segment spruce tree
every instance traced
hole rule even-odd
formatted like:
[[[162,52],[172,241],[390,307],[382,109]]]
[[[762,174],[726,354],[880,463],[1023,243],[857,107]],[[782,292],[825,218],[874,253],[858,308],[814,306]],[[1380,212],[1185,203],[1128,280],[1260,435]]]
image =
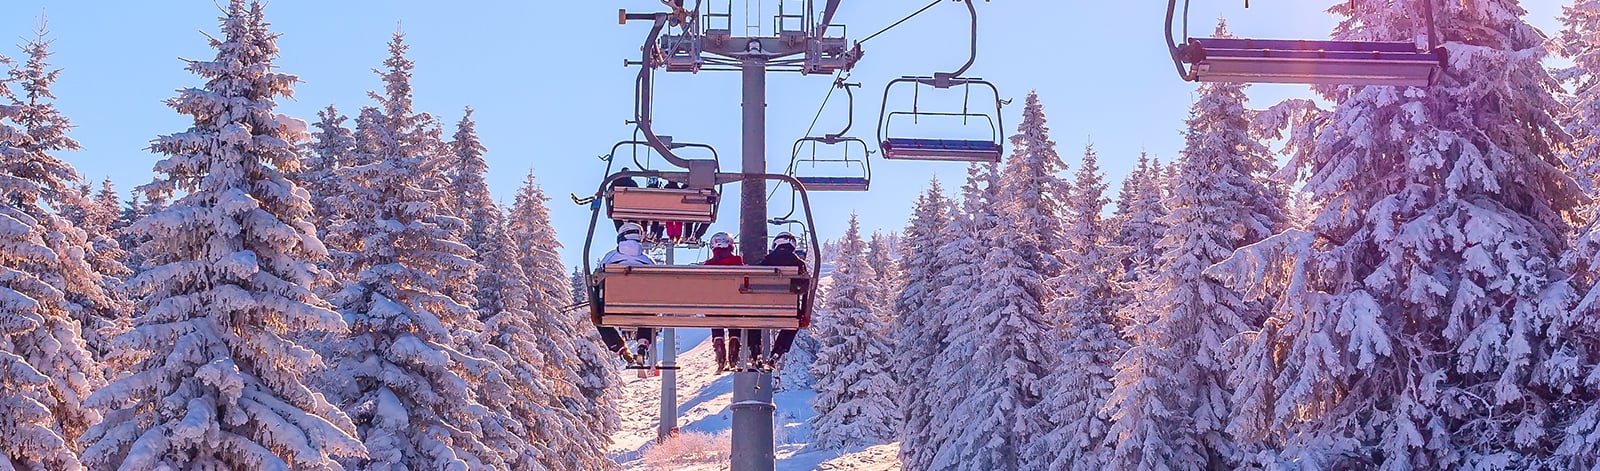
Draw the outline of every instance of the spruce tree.
[[[1071,470],[1103,469],[1105,455],[1103,447],[1110,419],[1102,410],[1113,388],[1114,364],[1127,347],[1119,335],[1122,325],[1116,314],[1124,287],[1116,280],[1120,273],[1121,248],[1110,246],[1110,234],[1101,215],[1109,200],[1103,196],[1107,186],[1100,173],[1094,148],[1087,145],[1065,208],[1064,248],[1058,256],[1066,265],[1061,275],[1048,281],[1060,294],[1046,309],[1055,317],[1052,327],[1060,340],[1061,361],[1045,379],[1045,390],[1050,391],[1036,416],[1050,432],[1037,440],[1028,456],[1036,469]]]
[[[306,160],[302,170],[296,176],[296,181],[308,190],[315,213],[315,222],[320,235],[325,235],[328,228],[335,224],[335,215],[326,200],[336,192],[338,187],[336,183],[337,169],[350,162],[355,143],[352,131],[343,125],[349,119],[340,113],[332,104],[318,112],[318,121],[312,125],[315,129],[311,141],[307,145]]]
[[[1177,168],[1166,205],[1170,213],[1162,220],[1170,229],[1160,243],[1163,253],[1149,298],[1139,308],[1158,313],[1139,327],[1148,335],[1134,337],[1135,348],[1163,350],[1153,360],[1175,362],[1154,368],[1129,362],[1119,365],[1119,370],[1172,373],[1159,376],[1119,376],[1113,409],[1136,409],[1119,417],[1112,430],[1118,445],[1111,464],[1119,467],[1140,466],[1159,460],[1176,469],[1197,469],[1213,466],[1237,466],[1241,456],[1238,445],[1225,430],[1234,413],[1228,376],[1232,357],[1223,345],[1234,336],[1259,324],[1264,306],[1249,301],[1217,279],[1203,274],[1206,268],[1229,257],[1235,249],[1260,241],[1282,229],[1284,196],[1267,180],[1274,170],[1269,149],[1252,135],[1243,84],[1219,83],[1202,85],[1191,112],[1183,155],[1168,168]],[[1169,445],[1170,456],[1152,456],[1151,441]],[[1167,417],[1147,415],[1156,403],[1173,414]],[[1217,36],[1227,36],[1225,27],[1218,25]]]
[[[1580,382],[1578,373],[1600,371],[1600,335],[1600,269],[1600,205],[1594,201],[1600,193],[1600,136],[1595,127],[1600,121],[1600,3],[1593,0],[1577,0],[1563,10],[1562,20],[1564,27],[1559,42],[1561,54],[1572,61],[1572,66],[1557,72],[1571,85],[1570,107],[1561,122],[1570,136],[1572,175],[1586,190],[1591,201],[1577,209],[1586,222],[1579,227],[1572,247],[1563,253],[1562,265],[1571,275],[1578,302],[1572,310],[1559,317],[1551,337],[1565,337],[1552,343],[1545,364],[1564,366],[1560,368],[1544,368],[1541,381],[1564,393],[1560,405],[1583,409],[1566,427],[1556,452],[1567,459],[1563,464],[1576,468],[1600,466],[1600,400],[1596,400],[1598,383],[1592,374]]]
[[[535,314],[535,331],[545,333],[539,337],[548,363],[559,376],[552,379],[552,393],[561,401],[559,413],[564,413],[563,423],[573,424],[561,449],[555,450],[566,463],[557,469],[612,469],[616,463],[605,455],[612,437],[620,425],[615,403],[617,378],[612,360],[616,355],[605,349],[584,310],[563,311],[569,304],[569,286],[559,254],[561,246],[551,222],[546,198],[531,169],[517,193],[508,220],[508,230],[516,246],[517,263],[528,277],[532,299],[528,310]]]
[[[1047,277],[1058,275],[1062,268],[1054,253],[1060,245],[1062,205],[1069,191],[1068,184],[1058,176],[1068,168],[1056,151],[1054,141],[1050,139],[1047,121],[1036,91],[1029,91],[1016,132],[1010,139],[1013,151],[1000,178],[1005,195],[1007,210],[1017,213],[1017,222],[1030,237],[1014,241],[1023,244],[1016,247],[1021,258],[1037,264],[1037,269]]]
[[[1041,379],[1055,360],[1044,335],[1047,329],[1042,308],[1052,294],[1044,283],[1042,254],[1028,255],[1029,251],[1041,246],[1027,223],[1033,216],[1017,198],[1031,198],[1003,185],[991,166],[981,174],[984,195],[979,206],[971,213],[987,230],[976,232],[973,241],[981,244],[969,253],[968,268],[982,274],[980,278],[951,277],[955,280],[983,279],[982,283],[971,284],[965,303],[947,305],[951,328],[943,358],[950,366],[948,390],[959,398],[951,412],[952,439],[943,443],[935,466],[965,465],[977,469],[1009,470],[1026,469],[1023,456],[1028,442],[1044,432],[1032,418],[1043,391]]]
[[[1168,213],[1163,203],[1164,191],[1159,179],[1162,173],[1160,161],[1149,158],[1147,153],[1141,152],[1138,164],[1133,172],[1124,180],[1115,215],[1115,233],[1112,239],[1114,245],[1128,248],[1123,260],[1122,279],[1130,282],[1149,278],[1162,252],[1157,246],[1167,230],[1161,220]]]
[[[1541,34],[1521,18],[1526,12],[1513,0],[1475,0],[1458,3],[1360,1],[1335,5],[1331,11],[1344,18],[1332,34],[1336,40],[1413,40],[1429,35],[1417,18],[1432,13],[1439,41],[1451,56],[1437,84],[1426,87],[1320,87],[1319,91],[1336,105],[1326,124],[1314,133],[1310,149],[1289,162],[1310,172],[1306,186],[1321,209],[1305,234],[1292,232],[1242,256],[1287,268],[1288,276],[1264,276],[1241,269],[1229,273],[1253,285],[1284,283],[1285,295],[1261,331],[1247,333],[1245,359],[1259,365],[1237,379],[1241,391],[1254,391],[1241,408],[1234,432],[1283,449],[1278,458],[1333,468],[1434,469],[1583,469],[1595,466],[1595,320],[1585,309],[1583,280],[1566,274],[1558,263],[1570,230],[1567,219],[1582,197],[1555,153],[1562,134],[1555,116],[1559,83],[1540,65],[1547,47]],[[1287,255],[1281,262],[1269,259],[1272,251]]]
[[[894,300],[902,288],[904,281],[901,267],[896,263],[891,241],[897,238],[896,234],[885,234],[874,231],[866,245],[866,262],[871,268],[874,275],[867,283],[870,295],[869,300],[873,312],[886,323],[891,323],[894,316]]]
[[[887,368],[891,350],[885,322],[874,309],[872,284],[875,274],[867,260],[866,245],[860,236],[858,219],[852,214],[834,262],[835,266],[822,313],[816,320],[817,338],[820,344],[810,370],[817,396],[812,405],[818,414],[813,418],[813,442],[822,448],[835,449],[872,445],[892,439],[897,426],[893,395],[896,390],[891,373]]]
[[[569,284],[571,295],[571,304],[580,304],[588,301],[588,297],[587,278],[579,266],[574,266],[569,276]]]
[[[906,285],[895,299],[894,334],[896,349],[891,362],[900,391],[898,405],[901,426],[898,434],[901,444],[899,456],[905,469],[929,469],[935,449],[930,438],[936,422],[933,402],[940,393],[936,388],[933,370],[944,340],[941,310],[937,311],[947,245],[955,234],[947,231],[952,225],[954,207],[945,196],[938,180],[934,179],[918,200],[905,230],[906,243],[901,253],[901,265],[905,267]]]
[[[61,293],[35,274],[55,262],[56,255],[46,244],[40,221],[24,212],[25,206],[35,205],[49,187],[42,187],[24,174],[32,160],[47,156],[31,133],[10,123],[26,127],[24,115],[27,104],[17,100],[10,87],[18,72],[14,69],[9,77],[0,77],[0,178],[0,186],[7,196],[0,208],[0,285],[0,402],[0,438],[0,464],[23,469],[81,469],[73,439],[99,416],[82,414],[78,400],[91,388],[86,384],[60,380],[98,371],[79,337],[78,326],[67,310]],[[10,65],[9,60],[0,55],[0,65]]]
[[[440,206],[443,170],[434,159],[437,144],[429,128],[432,117],[412,110],[410,74],[414,65],[405,55],[404,34],[396,32],[389,44],[390,55],[379,73],[385,83],[384,93],[369,93],[379,104],[370,124],[372,154],[362,163],[338,168],[339,196],[327,200],[335,213],[348,218],[329,230],[330,238],[353,242],[344,269],[354,275],[345,281],[342,290],[330,298],[352,323],[352,334],[331,345],[334,366],[329,375],[329,391],[350,414],[371,455],[361,466],[372,469],[452,468],[482,469],[503,466],[510,437],[500,414],[479,402],[503,393],[505,385],[494,381],[502,372],[492,362],[471,354],[481,341],[481,323],[472,307],[451,296],[455,289],[472,280],[478,268],[470,251],[455,236],[462,223]]]
[[[321,357],[293,340],[302,331],[343,332],[346,323],[306,287],[322,274],[312,262],[324,252],[307,220],[311,209],[302,192],[283,175],[301,165],[293,143],[303,137],[305,123],[273,112],[276,98],[289,95],[297,77],[272,71],[276,35],[267,31],[260,4],[234,0],[220,21],[223,35],[210,43],[218,52],[212,61],[191,61],[187,69],[206,79],[204,87],[184,89],[167,104],[195,121],[187,131],[157,138],[150,149],[167,157],[156,164],[157,178],[140,189],[149,194],[182,195],[172,206],[138,221],[128,229],[146,242],[139,249],[150,260],[147,269],[128,284],[140,298],[136,329],[118,339],[129,348],[151,352],[130,375],[95,393],[87,402],[106,413],[107,420],[88,431],[85,461],[92,468],[256,469],[339,468],[336,459],[360,459],[365,453],[347,416],[303,384],[308,371],[321,367]]]

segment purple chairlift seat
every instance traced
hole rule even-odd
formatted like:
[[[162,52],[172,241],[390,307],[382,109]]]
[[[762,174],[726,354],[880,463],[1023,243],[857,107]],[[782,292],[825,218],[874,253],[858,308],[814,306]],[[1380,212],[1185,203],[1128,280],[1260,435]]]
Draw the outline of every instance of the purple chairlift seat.
[[[1191,38],[1182,48],[1183,61],[1191,65],[1189,73],[1193,79],[1205,82],[1223,82],[1427,86],[1437,79],[1443,62],[1443,51],[1418,51],[1414,44],[1407,42],[1380,42]]]
[[[868,191],[870,183],[867,177],[828,176],[796,176],[795,178],[800,181],[807,190],[814,191]]]
[[[886,138],[880,145],[885,159],[958,161],[999,163],[1002,156],[1002,147],[996,142],[985,140],[938,139],[909,138]]]

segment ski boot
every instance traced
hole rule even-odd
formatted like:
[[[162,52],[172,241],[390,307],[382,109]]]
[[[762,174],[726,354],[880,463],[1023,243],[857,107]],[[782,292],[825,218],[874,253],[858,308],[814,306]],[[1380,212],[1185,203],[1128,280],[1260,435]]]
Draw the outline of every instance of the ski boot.
[[[728,368],[728,360],[727,347],[725,343],[719,342],[714,337],[713,342],[713,347],[717,364],[714,375],[722,375]]]

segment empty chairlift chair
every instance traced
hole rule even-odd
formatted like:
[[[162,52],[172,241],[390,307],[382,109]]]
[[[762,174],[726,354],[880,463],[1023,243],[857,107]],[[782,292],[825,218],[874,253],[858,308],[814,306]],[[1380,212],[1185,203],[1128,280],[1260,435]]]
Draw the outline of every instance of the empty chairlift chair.
[[[1249,39],[1235,38],[1187,38],[1183,44],[1174,43],[1172,32],[1177,0],[1169,0],[1166,27],[1169,49],[1180,76],[1189,81],[1210,82],[1427,86],[1439,79],[1445,60],[1444,49],[1436,46],[1431,7],[1425,10],[1430,50],[1421,50],[1412,42]],[[1187,35],[1187,3],[1185,3],[1183,23]]]
[[[1001,107],[1003,102],[995,85],[982,79],[962,76],[976,61],[978,34],[978,19],[973,0],[962,0],[971,17],[969,59],[953,73],[938,72],[930,76],[907,76],[892,80],[886,85],[878,126],[878,141],[884,158],[894,160],[919,160],[981,162],[999,163],[1002,156],[1002,124]],[[924,128],[915,131],[920,134],[912,134],[889,129],[896,123],[917,125],[924,118],[932,118],[937,121],[958,122],[963,131],[987,125],[988,138],[953,138],[940,136],[948,134],[948,127],[931,132]],[[959,86],[962,94],[960,111],[922,111],[920,102],[923,85],[929,86],[930,93],[947,94]],[[889,107],[890,96],[896,88],[904,89],[908,84],[912,94],[912,104],[909,111],[900,110],[892,111]],[[978,102],[980,109],[972,108],[972,90],[975,86],[988,91]],[[991,102],[993,106],[992,115],[987,108]],[[974,125],[972,121],[980,121],[983,125]]]
[[[1189,67],[1186,79],[1205,82],[1221,82],[1425,86],[1434,82],[1440,72],[1441,52],[1419,51],[1414,44],[1405,42],[1375,42],[1201,38],[1190,38],[1179,50],[1180,57]]]
[[[884,159],[899,160],[914,160],[988,162],[999,163],[1002,155],[1000,100],[998,91],[992,83],[978,78],[951,77],[941,74],[934,77],[902,77],[891,81],[885,90],[883,110],[880,114],[878,135]],[[893,128],[898,121],[902,127],[909,121],[913,125],[926,118],[943,119],[959,119],[962,129],[974,128],[974,121],[980,122],[979,128],[987,127],[989,137],[985,139],[949,138],[898,134]],[[927,85],[936,90],[947,90],[960,86],[964,94],[962,111],[924,111],[918,108],[922,85]],[[898,86],[913,86],[913,104],[911,110],[892,111],[888,106],[891,93]],[[993,98],[993,113],[975,111],[969,107],[972,86],[986,88]]]
[[[870,186],[871,170],[869,158],[872,151],[863,139],[845,136],[853,125],[854,102],[852,89],[860,84],[846,83],[842,78],[835,80],[834,86],[845,91],[849,100],[846,126],[840,131],[819,137],[808,137],[795,141],[787,174],[797,179],[807,190],[824,191],[868,191]]]
[[[808,191],[869,191],[871,172],[869,160],[870,149],[866,142],[857,138],[844,138],[831,135],[820,138],[808,137],[797,141],[794,147],[788,173],[803,184]],[[824,155],[818,153],[825,148],[830,152]]]

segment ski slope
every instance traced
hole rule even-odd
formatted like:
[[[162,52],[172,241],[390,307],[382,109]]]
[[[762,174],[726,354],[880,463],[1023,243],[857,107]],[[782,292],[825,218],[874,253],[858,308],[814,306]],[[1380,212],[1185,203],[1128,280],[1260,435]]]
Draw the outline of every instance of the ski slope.
[[[655,444],[660,413],[661,377],[638,378],[633,370],[624,371],[617,407],[622,425],[609,452],[627,470],[670,470],[703,471],[728,469],[728,454],[732,419],[733,374],[713,375],[715,363],[707,329],[678,329],[678,420],[680,435],[676,441],[658,448]],[[777,470],[855,470],[876,471],[899,470],[897,442],[860,449],[835,451],[809,448],[811,402],[816,393],[810,390],[778,391],[773,397],[777,410],[774,418],[777,464]]]

